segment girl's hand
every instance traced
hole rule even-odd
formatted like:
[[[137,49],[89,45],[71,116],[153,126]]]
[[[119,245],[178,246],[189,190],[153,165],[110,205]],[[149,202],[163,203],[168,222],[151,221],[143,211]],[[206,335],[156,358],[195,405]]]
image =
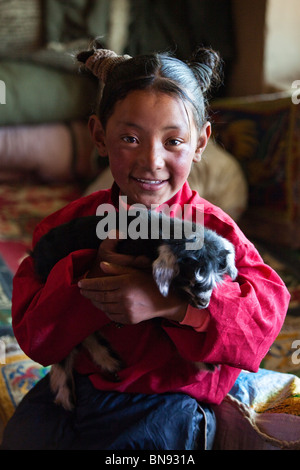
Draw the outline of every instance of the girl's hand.
[[[108,238],[101,243],[95,260],[94,264],[88,273],[87,278],[101,277],[104,273],[101,268],[100,263],[103,261],[121,266],[140,268],[144,269],[151,267],[151,263],[149,259],[144,256],[134,256],[121,254],[116,251],[116,247],[119,240],[118,236],[119,236],[118,232],[110,236],[116,235],[113,238]]]
[[[171,292],[168,297],[163,297],[159,291],[152,275],[149,261],[143,257],[137,257],[119,254],[113,251],[116,245],[117,241],[108,239],[101,244],[95,265],[89,273],[87,278],[81,280],[79,283],[82,295],[90,300],[98,308],[105,312],[108,317],[114,322],[126,324],[135,324],[156,317],[162,317],[181,322],[185,315],[188,304]]]

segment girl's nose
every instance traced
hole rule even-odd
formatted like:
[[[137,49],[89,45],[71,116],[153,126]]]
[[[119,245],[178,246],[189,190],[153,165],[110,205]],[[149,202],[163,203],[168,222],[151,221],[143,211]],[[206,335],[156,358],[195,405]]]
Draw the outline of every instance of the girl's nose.
[[[160,145],[149,145],[144,147],[140,155],[140,164],[146,168],[146,169],[153,170],[160,169],[164,166],[163,149]]]

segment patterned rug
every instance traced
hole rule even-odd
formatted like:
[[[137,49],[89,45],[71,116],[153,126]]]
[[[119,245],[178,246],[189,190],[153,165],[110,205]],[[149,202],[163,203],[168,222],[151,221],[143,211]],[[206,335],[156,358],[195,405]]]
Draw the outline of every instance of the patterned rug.
[[[33,231],[38,222],[48,215],[56,211],[73,200],[81,196],[81,191],[77,186],[69,184],[53,185],[34,185],[30,184],[0,184],[0,241],[15,241],[30,244]]]
[[[81,196],[81,189],[75,185],[70,184],[52,185],[33,184],[24,182],[26,183],[4,184],[0,184],[0,336],[7,333],[11,332],[11,305],[12,283],[13,276],[17,269],[23,257],[27,254],[31,247],[32,235],[35,227],[43,218],[59,209],[75,199]]]

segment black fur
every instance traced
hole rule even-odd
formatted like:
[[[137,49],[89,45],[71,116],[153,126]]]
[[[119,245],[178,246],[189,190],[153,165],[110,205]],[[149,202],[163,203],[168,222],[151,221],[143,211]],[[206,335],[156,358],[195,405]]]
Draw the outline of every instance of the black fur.
[[[186,238],[182,229],[182,237],[178,239],[178,231],[174,237],[174,221],[179,219],[170,219],[170,238],[164,238],[162,223],[159,223],[159,230],[155,239],[151,237],[151,219],[150,215],[144,219],[147,226],[148,237],[133,239],[126,237],[117,244],[117,252],[132,255],[146,255],[152,263],[158,257],[159,247],[163,245],[168,246],[176,258],[179,272],[172,280],[171,287],[181,292],[183,296],[189,297],[185,289],[192,284],[198,293],[209,290],[222,281],[224,275],[228,274],[233,280],[237,274],[233,265],[228,265],[229,246],[234,254],[233,246],[228,242],[224,246],[224,239],[211,230],[201,227],[200,231],[204,236],[202,249],[186,249],[186,243],[190,243],[198,236],[197,225],[192,222],[190,233],[195,234],[190,238]],[[52,229],[38,241],[31,254],[34,260],[35,272],[42,282],[46,282],[48,276],[51,270],[57,262],[72,252],[82,249],[98,249],[101,242],[96,233],[96,227],[99,221],[103,220],[103,216],[87,216],[74,219]],[[196,271],[201,272],[202,280],[197,279],[194,284]],[[134,220],[137,216],[128,216],[128,225]],[[158,212],[158,216],[162,222],[164,216]],[[116,218],[116,229],[119,229],[118,218]],[[195,304],[194,300],[189,298],[193,304]],[[216,276],[211,276],[212,272]]]

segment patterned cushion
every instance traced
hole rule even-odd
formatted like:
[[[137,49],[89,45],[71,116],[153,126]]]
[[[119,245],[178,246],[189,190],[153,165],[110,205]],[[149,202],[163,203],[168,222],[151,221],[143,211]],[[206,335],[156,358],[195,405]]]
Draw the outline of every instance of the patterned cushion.
[[[244,170],[249,186],[249,209],[242,225],[248,236],[261,238],[276,243],[285,243],[295,247],[300,247],[300,131],[300,107],[292,103],[291,93],[279,93],[248,98],[226,99],[216,101],[213,106],[213,118],[216,137],[226,150],[236,157]]]

